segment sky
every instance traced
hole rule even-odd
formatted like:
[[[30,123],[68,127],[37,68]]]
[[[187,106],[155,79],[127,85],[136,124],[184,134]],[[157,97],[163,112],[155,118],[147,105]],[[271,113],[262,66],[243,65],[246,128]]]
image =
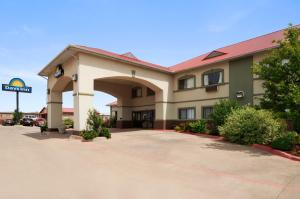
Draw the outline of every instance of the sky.
[[[287,27],[289,23],[300,24],[300,0],[253,0],[249,1],[233,0],[212,0],[208,1],[190,0],[128,0],[124,1],[108,0],[35,0],[18,1],[14,0],[0,0],[0,84],[5,84],[15,77],[23,78],[27,86],[34,88],[32,94],[20,93],[20,110],[24,112],[40,111],[42,107],[46,105],[46,80],[38,76],[38,72],[69,44],[77,44],[95,47],[118,53],[131,52],[140,59],[165,66],[171,66],[214,49],[282,29]],[[0,91],[0,111],[13,111],[16,106],[16,93]],[[96,109],[102,113],[109,113],[109,108],[104,105],[115,100],[111,95],[95,91],[94,105]],[[64,94],[63,107],[73,107],[73,95],[69,92]]]

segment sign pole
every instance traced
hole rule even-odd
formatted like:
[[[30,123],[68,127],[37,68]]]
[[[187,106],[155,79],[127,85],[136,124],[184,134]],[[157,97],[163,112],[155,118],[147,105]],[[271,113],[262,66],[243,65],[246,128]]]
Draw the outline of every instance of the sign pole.
[[[16,109],[18,113],[19,111],[19,93],[20,92],[16,91]]]

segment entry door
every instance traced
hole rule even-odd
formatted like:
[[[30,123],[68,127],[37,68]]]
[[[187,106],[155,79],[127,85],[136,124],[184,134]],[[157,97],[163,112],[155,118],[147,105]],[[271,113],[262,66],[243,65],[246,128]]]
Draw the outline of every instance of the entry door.
[[[155,115],[155,111],[153,110],[147,110],[143,111],[136,111],[132,112],[133,127],[138,128],[143,128],[147,129],[149,128],[153,128]]]

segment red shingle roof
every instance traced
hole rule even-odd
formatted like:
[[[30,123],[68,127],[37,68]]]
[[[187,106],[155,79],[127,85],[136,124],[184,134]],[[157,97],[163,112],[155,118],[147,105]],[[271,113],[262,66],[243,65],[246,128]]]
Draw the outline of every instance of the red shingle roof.
[[[117,106],[117,101],[114,101],[108,104],[105,105],[107,106]]]
[[[178,72],[184,70],[209,64],[238,57],[253,54],[253,53],[273,48],[277,46],[277,43],[272,42],[275,40],[279,40],[284,38],[284,30],[281,30],[274,32],[264,35],[251,39],[231,45],[221,48],[214,50],[215,51],[226,53],[223,55],[207,59],[204,58],[209,55],[211,52],[201,55],[181,63],[175,65],[171,67],[169,67],[170,70],[174,72]],[[300,28],[300,25],[295,26],[299,28]]]
[[[127,56],[124,54],[119,54],[111,52],[106,51],[101,49],[88,47],[84,46],[77,46],[80,48],[97,53],[98,53],[119,59],[144,65],[153,68],[161,70],[168,72],[179,72],[181,71],[214,63],[239,57],[248,55],[273,48],[278,45],[272,41],[283,39],[284,35],[283,34],[285,29],[281,30],[264,35],[251,39],[234,44],[221,48],[213,50],[213,51],[206,53],[191,59],[175,65],[170,67],[165,67],[147,62],[141,60],[133,57]],[[218,56],[210,58],[205,58],[213,52],[219,52],[225,54]],[[300,25],[295,26],[300,28]]]
[[[74,109],[72,108],[62,108],[63,113],[74,113]],[[47,108],[45,107],[44,106],[40,112],[40,114],[46,114],[47,112]]]
[[[127,56],[124,54],[119,54],[111,52],[96,48],[89,47],[85,46],[77,45],[77,47],[93,52],[104,55],[118,59],[120,59],[126,61],[132,62],[138,64],[139,64],[153,68],[169,72],[168,68],[155,64],[140,60],[139,59]]]
[[[119,54],[107,51],[101,49],[84,46],[78,45],[73,46],[83,50],[116,59],[122,61],[133,63],[149,68],[158,70],[169,73],[175,73],[186,70],[214,63],[232,59],[253,54],[262,51],[274,48],[278,45],[272,41],[279,40],[284,38],[284,29],[241,42],[217,49],[183,62],[170,67],[165,67],[155,64],[151,63],[135,58],[132,53]],[[219,56],[215,56],[217,51],[218,54],[219,52]],[[300,24],[295,27],[300,28]]]

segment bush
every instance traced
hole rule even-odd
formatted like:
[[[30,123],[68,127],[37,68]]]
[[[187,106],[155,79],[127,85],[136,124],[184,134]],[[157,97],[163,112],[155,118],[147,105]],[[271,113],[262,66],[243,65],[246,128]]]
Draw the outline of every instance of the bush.
[[[111,116],[109,119],[109,126],[112,128],[116,128],[117,118],[116,116]]]
[[[13,113],[13,121],[17,124],[18,124],[23,116],[23,113],[22,112],[18,112],[18,110],[15,110]]]
[[[110,133],[108,128],[104,127],[102,127],[99,134],[100,137],[107,137],[105,138],[110,139],[111,137],[111,133]]]
[[[206,126],[206,121],[204,120],[200,120],[193,122],[189,123],[190,128],[192,132],[201,133],[205,133],[207,131]]]
[[[257,110],[250,107],[245,107],[247,108],[237,109],[233,110],[231,114],[227,118],[224,125],[219,128],[220,134],[224,136],[226,140],[234,143],[245,144],[255,144],[253,143],[262,144],[269,144],[273,142],[276,138],[280,137],[283,131],[283,127],[278,119],[274,118],[273,113],[265,110]]]
[[[40,129],[41,133],[42,133],[48,130],[47,122],[45,122],[44,125],[40,126]]]
[[[91,110],[90,109],[88,113],[87,124],[87,130],[92,131],[92,130],[96,132],[99,132],[99,129],[102,127],[103,123],[101,116],[99,115],[95,109]]]
[[[293,127],[296,132],[300,133],[300,112],[298,111],[293,111],[290,115],[291,118],[293,122]]]
[[[185,122],[180,124],[179,125],[182,131],[189,131],[190,129],[189,122]]]
[[[99,133],[93,130],[85,130],[81,132],[81,136],[86,140],[91,140],[95,138],[96,137],[98,137]]]
[[[210,118],[211,118],[213,124],[211,129],[210,130],[210,134],[218,135],[219,134],[218,127],[223,125],[224,124],[226,119],[234,109],[240,108],[240,106],[237,101],[229,100],[221,100],[219,103],[215,104],[213,108],[213,112],[210,114]]]
[[[271,147],[272,145],[272,149],[273,148],[285,151],[291,151],[297,143],[299,138],[298,139],[298,134],[295,132],[287,132],[287,133],[282,135],[282,136],[278,138],[273,141]]]
[[[176,125],[174,129],[176,131],[182,131],[181,127],[178,125]]]
[[[64,124],[66,128],[73,128],[74,124],[73,120],[69,118],[65,118],[67,119],[64,119]]]

